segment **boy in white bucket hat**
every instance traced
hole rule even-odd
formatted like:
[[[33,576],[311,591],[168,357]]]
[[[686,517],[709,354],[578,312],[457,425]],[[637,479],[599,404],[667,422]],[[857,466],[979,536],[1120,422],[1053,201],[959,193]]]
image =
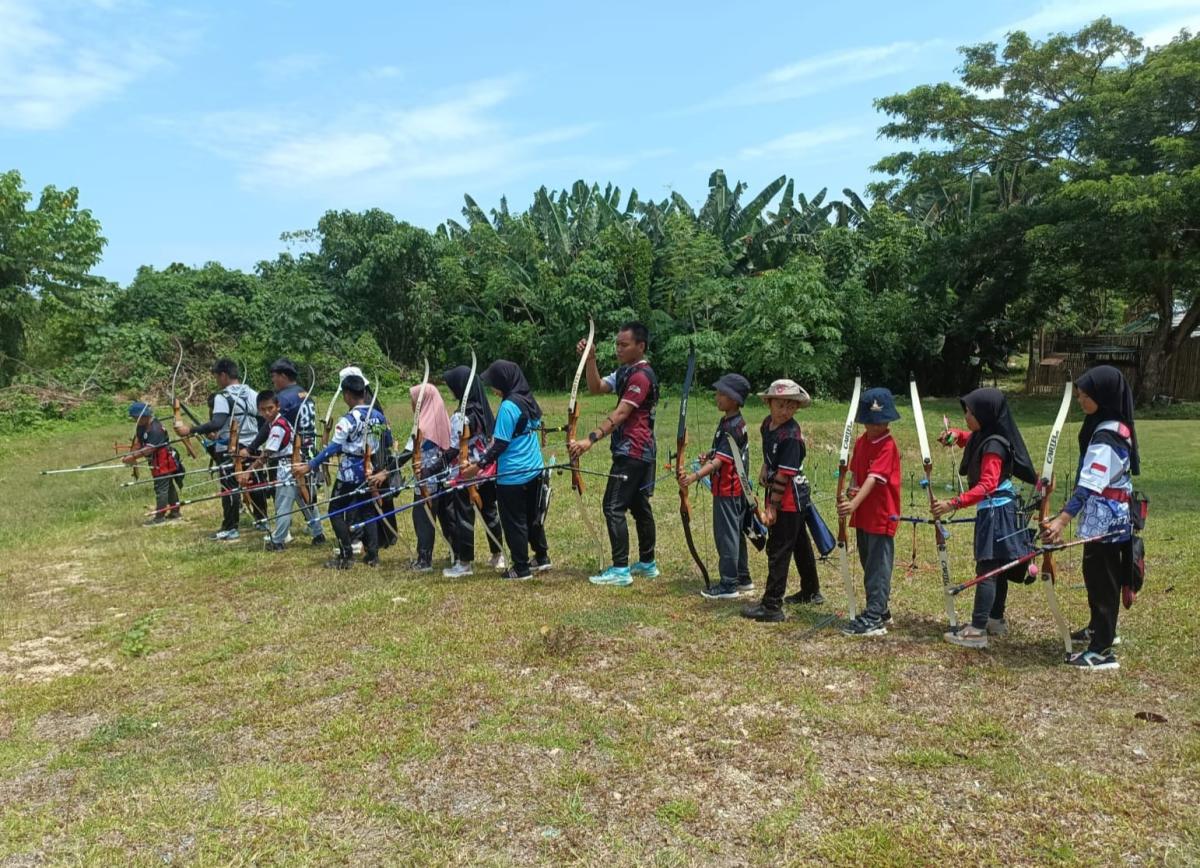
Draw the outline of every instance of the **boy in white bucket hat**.
[[[745,608],[741,615],[762,622],[776,622],[786,620],[782,605],[791,561],[795,561],[800,572],[803,590],[810,590],[815,596],[819,586],[815,557],[805,528],[804,513],[810,498],[808,485],[803,473],[806,448],[801,429],[794,417],[797,411],[811,405],[811,398],[799,384],[787,378],[775,380],[760,396],[769,407],[770,413],[760,427],[762,446],[762,465],[759,477],[767,494],[763,509],[763,520],[770,530],[767,543],[768,573],[766,588],[759,604]]]

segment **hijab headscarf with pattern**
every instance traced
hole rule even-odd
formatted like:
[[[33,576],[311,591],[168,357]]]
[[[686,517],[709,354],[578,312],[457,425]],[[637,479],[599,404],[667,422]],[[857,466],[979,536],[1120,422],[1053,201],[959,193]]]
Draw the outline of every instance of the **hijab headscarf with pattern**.
[[[1130,432],[1130,471],[1132,475],[1140,475],[1140,455],[1134,421],[1134,398],[1132,390],[1124,376],[1117,368],[1107,365],[1100,365],[1090,369],[1077,379],[1075,384],[1078,389],[1089,396],[1098,406],[1097,412],[1087,416],[1080,429],[1078,441],[1081,456],[1085,454],[1098,426],[1105,421],[1118,421],[1127,426]]]

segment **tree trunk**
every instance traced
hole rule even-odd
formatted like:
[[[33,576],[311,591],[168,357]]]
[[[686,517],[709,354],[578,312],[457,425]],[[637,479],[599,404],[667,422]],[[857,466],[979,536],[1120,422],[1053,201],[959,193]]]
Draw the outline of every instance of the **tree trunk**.
[[[1200,325],[1200,297],[1197,297],[1185,314],[1179,326],[1172,328],[1173,311],[1169,305],[1160,305],[1158,325],[1141,349],[1140,374],[1135,390],[1136,403],[1140,406],[1153,400],[1157,395],[1165,393],[1167,372],[1171,357],[1181,344]]]

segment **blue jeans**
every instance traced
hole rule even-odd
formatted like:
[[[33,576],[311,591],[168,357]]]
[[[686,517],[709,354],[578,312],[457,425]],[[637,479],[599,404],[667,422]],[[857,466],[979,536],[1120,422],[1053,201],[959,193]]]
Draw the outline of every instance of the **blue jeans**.
[[[282,544],[286,541],[292,521],[292,512],[295,508],[298,497],[297,487],[294,483],[277,486],[275,490],[275,506],[276,514],[272,536],[272,542]],[[317,519],[317,510],[310,504],[303,507],[302,513],[307,521],[310,533],[314,537],[322,535],[322,528],[320,523]]]

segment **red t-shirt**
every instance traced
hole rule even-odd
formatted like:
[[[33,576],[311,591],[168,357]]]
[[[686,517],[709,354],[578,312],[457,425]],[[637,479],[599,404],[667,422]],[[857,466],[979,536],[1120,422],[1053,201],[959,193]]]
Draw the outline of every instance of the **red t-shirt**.
[[[894,536],[899,523],[891,518],[900,513],[901,471],[899,451],[893,437],[888,433],[873,441],[864,433],[856,441],[850,463],[855,488],[859,488],[871,476],[878,481],[867,498],[851,516],[851,526],[869,533]]]

